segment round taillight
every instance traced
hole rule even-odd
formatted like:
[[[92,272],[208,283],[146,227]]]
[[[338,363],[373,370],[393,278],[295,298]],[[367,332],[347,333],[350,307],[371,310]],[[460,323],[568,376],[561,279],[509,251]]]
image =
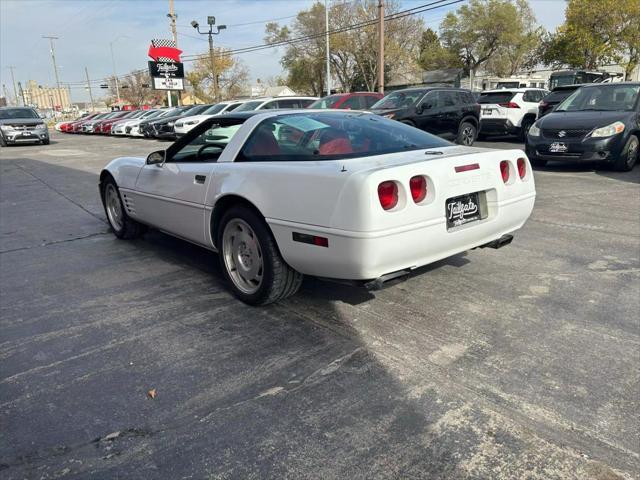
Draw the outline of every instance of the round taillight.
[[[504,183],[507,183],[509,179],[510,173],[509,162],[505,160],[500,162],[500,170],[502,178]]]
[[[520,178],[523,180],[526,174],[526,162],[524,158],[518,158],[517,163],[518,173]]]
[[[425,199],[427,194],[427,184],[426,179],[422,176],[415,176],[410,179],[410,189],[412,197],[415,203],[419,203]]]
[[[393,208],[397,205],[398,201],[398,189],[396,183],[392,181],[386,181],[379,184],[378,189],[378,194],[379,200],[381,205],[384,210],[389,210]]]

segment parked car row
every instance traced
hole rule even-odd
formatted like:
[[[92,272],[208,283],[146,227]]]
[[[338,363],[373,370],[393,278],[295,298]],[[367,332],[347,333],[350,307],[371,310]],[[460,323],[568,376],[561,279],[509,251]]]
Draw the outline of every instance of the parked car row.
[[[58,124],[60,132],[69,133],[102,134],[107,135],[141,137],[174,140],[184,134],[204,119],[232,111],[242,107],[242,111],[291,108],[306,108],[318,99],[315,97],[269,97],[260,99],[234,100],[211,104],[144,110],[107,112],[90,114],[74,121]]]
[[[325,109],[366,110],[467,146],[472,145],[476,139],[494,135],[515,135],[526,144],[526,151],[534,165],[541,166],[552,160],[586,161],[595,160],[609,162],[616,170],[630,170],[637,163],[640,147],[639,83],[623,82],[618,83],[576,84],[558,86],[550,92],[541,88],[512,88],[483,91],[477,96],[468,90],[449,87],[409,88],[391,92],[384,96],[373,92],[360,92],[330,95],[319,99],[311,97],[280,97],[224,101],[213,105],[201,105],[128,112],[111,112],[88,115],[77,121],[59,125],[62,132],[123,135],[175,140],[211,117],[228,113],[280,109]]]

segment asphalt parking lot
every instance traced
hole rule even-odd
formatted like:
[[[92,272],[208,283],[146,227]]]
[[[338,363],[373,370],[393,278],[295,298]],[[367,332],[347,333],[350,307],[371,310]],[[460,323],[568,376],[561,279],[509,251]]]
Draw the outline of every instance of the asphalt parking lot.
[[[109,232],[97,192],[97,173],[112,157],[145,154],[169,144],[148,140],[55,134],[50,145],[3,148],[0,152],[0,362],[0,476],[5,479],[40,478],[249,478],[590,479],[606,480],[640,478],[640,168],[625,174],[586,166],[553,165],[535,172],[538,196],[533,216],[511,245],[499,250],[475,250],[447,259],[374,293],[308,278],[296,296],[280,304],[256,310],[227,294],[213,253],[154,231],[137,241],[119,241]],[[477,145],[513,148],[507,139]]]

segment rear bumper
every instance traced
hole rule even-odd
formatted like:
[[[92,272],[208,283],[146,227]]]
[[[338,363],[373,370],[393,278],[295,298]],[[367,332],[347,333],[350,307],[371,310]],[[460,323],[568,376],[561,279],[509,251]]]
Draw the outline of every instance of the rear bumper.
[[[408,271],[492,242],[521,228],[530,215],[535,201],[535,190],[505,202],[488,205],[495,213],[483,220],[452,230],[447,230],[445,217],[439,218],[393,230],[372,232],[357,232],[318,227],[272,219],[267,219],[284,259],[291,267],[304,274],[335,279],[360,281],[376,279],[395,272]],[[293,241],[293,232],[328,237],[328,248]]]
[[[508,119],[501,119],[489,118],[483,117],[481,120],[480,133],[485,134],[503,135],[512,134],[519,132],[520,128],[516,126]]]
[[[528,158],[552,161],[579,162],[611,162],[618,158],[622,151],[626,140],[621,134],[616,136],[600,139],[587,138],[562,140],[528,136],[525,147]],[[567,148],[567,152],[550,152],[550,146],[554,143],[561,143],[565,144]]]

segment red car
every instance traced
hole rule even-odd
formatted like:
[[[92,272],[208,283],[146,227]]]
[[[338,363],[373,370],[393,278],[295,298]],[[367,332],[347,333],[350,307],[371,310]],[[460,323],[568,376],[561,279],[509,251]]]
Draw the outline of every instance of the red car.
[[[123,110],[114,115],[99,122],[94,125],[93,133],[104,134],[109,134],[111,130],[111,124],[116,121],[121,119],[126,118],[138,112],[137,111],[131,110]]]
[[[73,131],[73,125],[76,123],[88,120],[93,118],[99,114],[97,113],[94,113],[90,114],[62,124],[60,126],[60,131],[62,132],[69,133]]]
[[[384,96],[383,94],[372,92],[352,92],[354,93],[334,94],[321,98],[310,105],[306,108],[315,109],[340,109],[365,110],[369,108]]]

